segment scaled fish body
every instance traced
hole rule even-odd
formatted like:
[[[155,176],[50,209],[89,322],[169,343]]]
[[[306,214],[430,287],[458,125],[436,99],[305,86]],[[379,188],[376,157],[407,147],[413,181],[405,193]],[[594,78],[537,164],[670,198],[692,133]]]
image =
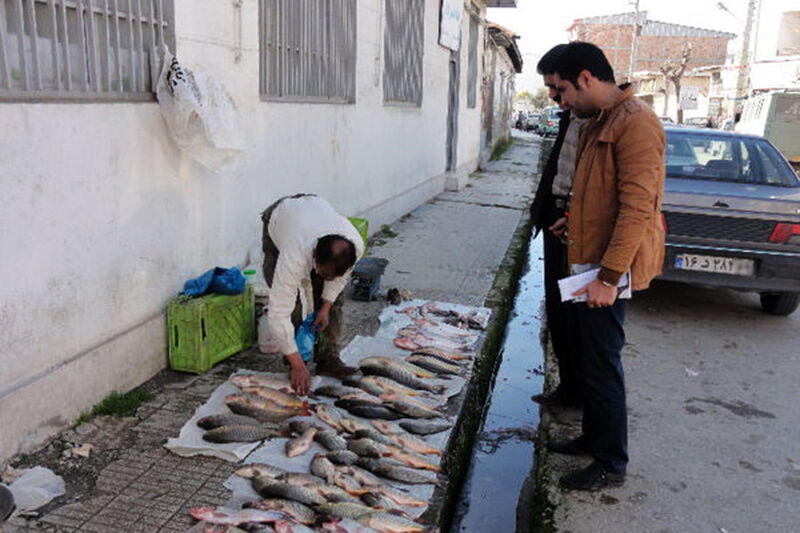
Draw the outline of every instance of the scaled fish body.
[[[452,424],[446,422],[434,421],[412,420],[403,420],[398,424],[405,430],[418,435],[428,435],[442,432],[452,427]]]
[[[209,430],[204,433],[202,438],[208,442],[219,443],[246,442],[255,442],[282,435],[280,431],[272,428],[267,428],[248,425],[242,425],[238,426],[224,426]]]
[[[368,364],[360,363],[360,368],[365,374],[383,376],[407,386],[415,389],[438,393],[445,389],[443,387],[429,383],[400,367]]]
[[[427,394],[401,384],[387,377],[373,375],[371,376],[365,376],[361,381],[362,384],[366,384],[378,391],[377,396],[381,396],[385,394],[399,393],[411,396],[422,396]]]
[[[404,431],[396,423],[379,420],[371,420],[370,423],[383,434],[388,435],[401,433]]]
[[[236,470],[235,474],[241,477],[249,479],[257,477],[274,478],[282,474],[286,473],[286,471],[280,468],[268,464],[258,463],[253,463]]]
[[[257,477],[252,480],[253,487],[262,497],[266,498],[277,497],[287,499],[311,506],[318,505],[326,502],[326,500],[319,491],[316,486],[302,486],[292,485],[272,479],[263,477]]]
[[[288,408],[261,397],[251,395],[239,394],[226,395],[225,401],[226,405],[235,413],[251,417],[261,421],[281,421],[293,416],[306,416],[310,414],[306,408]]]
[[[340,399],[335,402],[335,406],[345,409],[352,414],[359,417],[373,419],[378,418],[386,420],[395,420],[401,418],[399,414],[388,407],[370,402],[365,402],[358,400],[348,400]]]
[[[463,354],[449,352],[432,347],[421,347],[413,352],[412,355],[423,355],[436,358],[446,363],[455,363],[462,364],[471,358],[470,356]]]
[[[325,479],[327,483],[331,483],[337,471],[335,466],[324,454],[318,454],[314,456],[310,465],[310,472],[314,475]]]
[[[374,512],[374,509],[359,503],[326,503],[321,505],[317,508],[321,513],[342,518],[349,518],[354,519],[367,513]]]
[[[231,514],[217,511],[211,507],[195,507],[190,509],[191,516],[198,520],[209,523],[234,526],[246,523],[271,523],[289,518],[285,513],[274,511],[255,509],[247,509]]]
[[[352,465],[356,463],[360,456],[354,452],[349,450],[333,450],[335,451],[330,451],[324,456],[332,462],[337,465]]]
[[[292,485],[301,486],[316,486],[324,483],[324,479],[315,475],[292,472],[287,472],[276,477],[275,480]]]
[[[364,438],[372,440],[381,444],[387,445],[396,444],[396,441],[391,439],[375,429],[370,428],[368,429],[359,429],[354,435],[355,439],[360,439]]]
[[[340,424],[345,431],[351,434],[353,434],[360,429],[369,429],[371,426],[367,423],[360,420],[348,417],[342,417]]]
[[[388,463],[378,462],[371,471],[376,475],[397,481],[410,484],[436,484],[436,479],[424,474],[414,469]]]
[[[429,444],[425,441],[407,433],[391,434],[389,438],[393,439],[396,444],[406,449],[417,453],[435,455],[441,455],[441,451],[437,448]]]
[[[419,533],[427,530],[425,526],[393,514],[381,512],[371,512],[355,519],[360,523],[382,533]]]
[[[404,359],[411,364],[412,364],[428,370],[437,374],[459,375],[461,368],[457,365],[444,362],[436,358],[419,354],[415,355],[412,354]]]
[[[315,435],[314,440],[319,443],[328,450],[335,450],[346,449],[347,443],[344,438],[337,434],[334,430],[319,430]]]
[[[389,452],[385,446],[370,439],[363,438],[361,439],[357,439],[351,440],[348,444],[348,449],[356,453],[362,457],[378,458],[386,456]]]
[[[234,376],[231,381],[236,386],[240,388],[247,387],[260,387],[258,386],[268,387],[279,390],[291,390],[291,384],[287,377],[281,376],[246,374]]]
[[[416,507],[423,507],[429,505],[428,502],[415,498],[406,492],[401,491],[385,485],[374,487],[372,490],[381,494],[398,504],[403,506]]]
[[[338,431],[342,431],[341,420],[341,415],[333,406],[321,403],[314,405],[314,409],[318,417],[327,424]]]
[[[256,420],[247,416],[232,414],[218,414],[204,417],[198,420],[197,424],[200,428],[208,430],[224,426],[241,426],[245,425],[258,426],[261,424]]]
[[[316,396],[322,396],[334,398],[340,398],[346,395],[362,392],[362,389],[351,386],[348,386],[335,384],[333,385],[327,385],[319,387],[313,391]]]
[[[437,377],[434,373],[399,359],[377,356],[364,358],[359,362],[359,366],[364,365],[379,365],[388,368],[395,368],[402,369],[416,376],[416,377],[428,379]]]
[[[249,506],[253,508],[278,511],[290,516],[294,520],[302,524],[313,524],[316,519],[316,513],[307,506],[295,501],[275,498],[277,499],[267,499],[262,501],[250,502]]]
[[[287,457],[295,457],[303,454],[309,450],[312,444],[314,436],[318,429],[312,427],[305,431],[301,436],[287,441],[285,447]]]
[[[389,445],[391,446],[386,446],[389,455],[396,460],[414,468],[429,470],[435,472],[440,472],[440,467],[432,463],[425,458],[413,453],[408,452],[399,447]]]
[[[342,472],[352,477],[362,485],[369,487],[374,487],[383,486],[383,482],[379,478],[368,471],[358,466],[353,465],[351,466],[335,466],[336,472]]]
[[[308,407],[308,402],[294,395],[282,392],[273,388],[261,386],[257,386],[255,387],[243,387],[243,392],[264,398],[277,404],[289,408],[301,409]]]
[[[411,418],[422,418],[426,419],[437,418],[441,418],[442,414],[426,405],[410,401],[410,398],[405,398],[399,395],[388,395],[385,399],[388,406],[395,411]]]

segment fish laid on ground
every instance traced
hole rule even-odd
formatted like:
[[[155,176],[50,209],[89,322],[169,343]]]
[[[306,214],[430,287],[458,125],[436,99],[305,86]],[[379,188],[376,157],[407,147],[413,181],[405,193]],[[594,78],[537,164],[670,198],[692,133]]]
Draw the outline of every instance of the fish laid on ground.
[[[358,466],[353,465],[351,466],[336,466],[335,468],[336,472],[344,473],[352,477],[363,486],[370,487],[374,487],[383,486],[383,482],[379,478],[368,471]]]
[[[211,507],[195,507],[190,509],[191,516],[198,520],[209,523],[224,525],[231,525],[235,526],[246,523],[272,523],[290,518],[287,514],[273,510],[247,509],[231,514],[218,511]]]
[[[366,429],[360,429],[354,433],[354,437],[357,439],[361,439],[366,438],[385,445],[396,444],[396,442],[385,435],[376,429],[372,428],[368,428]]]
[[[371,487],[371,490],[381,494],[399,505],[411,507],[421,507],[428,506],[429,502],[418,499],[407,493],[382,484],[381,486]]]
[[[259,386],[247,387],[242,388],[242,392],[264,398],[277,404],[289,408],[304,408],[308,406],[308,401],[302,399],[297,396],[280,391],[269,387]]]
[[[441,470],[439,466],[432,463],[426,459],[426,458],[410,452],[396,446],[389,445],[384,447],[388,450],[388,454],[384,454],[384,456],[389,456],[394,459],[413,468],[429,470],[435,472],[440,472]]]
[[[233,394],[225,397],[225,403],[234,413],[251,417],[264,422],[269,422],[282,421],[293,416],[308,416],[310,413],[307,408],[289,408],[277,404],[271,401],[253,395],[237,394]]]
[[[382,376],[390,379],[417,390],[424,390],[436,393],[441,393],[446,387],[426,382],[424,379],[420,378],[400,367],[360,363],[360,368],[364,374]]]
[[[315,486],[325,483],[324,479],[315,475],[292,472],[287,472],[276,477],[275,480],[292,485],[301,486]]]
[[[357,393],[352,394],[344,395],[337,400],[355,400],[363,402],[371,403],[380,404],[382,403],[380,398],[376,396],[365,391],[362,390]]]
[[[338,431],[342,430],[341,422],[342,416],[333,406],[321,403],[313,406],[314,411],[321,420],[333,428]]]
[[[426,531],[427,527],[423,525],[390,513],[380,512],[372,512],[356,518],[356,521],[364,525],[382,533],[417,533]]]
[[[400,426],[396,423],[379,420],[371,420],[370,423],[383,434],[388,435],[402,433],[403,431]]]
[[[313,443],[313,439],[318,429],[313,427],[307,430],[300,436],[287,441],[285,446],[286,456],[292,458],[301,455],[308,451]]]
[[[207,416],[202,418],[197,421],[197,426],[203,429],[209,430],[224,426],[242,426],[246,425],[257,426],[261,425],[258,421],[250,417],[228,413],[224,414],[220,414]]]
[[[389,512],[407,517],[410,517],[400,506],[390,499],[377,492],[369,492],[362,495],[360,499],[374,510],[380,510],[385,512]]]
[[[358,503],[327,503],[318,506],[317,509],[321,514],[354,519],[368,513],[375,512],[375,510],[365,505]]]
[[[359,503],[358,498],[352,496],[340,487],[333,485],[322,484],[315,487],[326,499],[328,502],[337,503],[347,502],[354,503]]]
[[[404,420],[399,423],[400,427],[409,432],[419,435],[428,435],[442,432],[452,427],[452,424],[445,422],[421,420]]]
[[[376,366],[377,365],[383,366],[389,368],[400,368],[420,378],[430,379],[436,377],[436,374],[399,359],[386,357],[375,356],[363,358],[359,363],[359,366],[364,365]]]
[[[335,466],[324,454],[316,454],[312,460],[310,466],[310,472],[314,475],[325,479],[327,483],[331,483],[337,471]]]
[[[377,396],[394,393],[404,394],[410,396],[426,396],[429,394],[403,385],[389,378],[381,376],[372,375],[370,376],[365,376],[361,381],[361,383],[369,386],[378,392],[377,394],[373,393]]]
[[[352,386],[357,386],[362,390],[366,392],[375,396],[379,396],[385,392],[383,389],[366,378],[371,376],[357,378],[350,376],[352,377],[346,378],[345,382]]]
[[[362,457],[377,458],[386,456],[389,452],[387,447],[370,439],[362,438],[351,440],[348,444],[348,449]]]
[[[465,354],[449,352],[432,347],[421,347],[421,348],[413,352],[412,355],[418,354],[436,358],[441,360],[444,362],[463,364],[471,358],[471,356]]]
[[[274,478],[282,474],[286,473],[286,470],[268,464],[258,463],[252,463],[254,464],[247,465],[235,471],[235,474],[246,479],[251,479],[257,477]]]
[[[347,448],[347,443],[345,439],[332,430],[325,429],[317,432],[314,437],[314,440],[330,451],[345,449]]]
[[[279,521],[274,524],[274,533],[315,533],[315,530],[305,525],[296,523],[291,521]]]
[[[288,378],[289,377],[281,376],[246,374],[241,374],[233,377],[231,381],[236,386],[240,388],[247,387],[259,387],[257,386],[269,387],[278,390],[291,390],[291,384]]]
[[[344,409],[356,416],[372,419],[396,420],[402,417],[397,412],[383,405],[370,402],[366,402],[358,400],[346,400],[340,399],[335,402],[336,406]]]
[[[332,462],[337,465],[352,465],[356,463],[360,456],[354,452],[349,450],[333,450],[335,451],[330,451],[324,456]]]
[[[433,357],[419,354],[413,354],[405,358],[405,361],[435,373],[438,374],[459,375],[461,371],[461,367],[451,363],[447,363]]]
[[[316,513],[307,506],[295,501],[276,498],[274,499],[266,499],[261,501],[249,502],[244,505],[249,508],[278,511],[287,515],[293,520],[302,524],[313,524],[316,520]]]
[[[319,387],[313,391],[316,396],[321,396],[333,398],[339,398],[345,395],[362,392],[362,389],[356,387],[336,384],[332,384]]]
[[[257,477],[252,480],[253,489],[265,498],[277,497],[294,501],[307,505],[312,506],[321,504],[327,501],[320,492],[317,486],[304,486],[292,485],[269,478],[265,477]]]
[[[348,417],[342,417],[340,424],[345,431],[353,435],[360,429],[368,429],[371,427],[369,423],[356,419]]]
[[[409,418],[424,419],[440,418],[444,416],[434,409],[426,405],[411,401],[410,398],[395,394],[393,395],[385,395],[384,400],[386,405],[393,410]]]
[[[436,479],[428,475],[422,473],[415,469],[397,465],[390,462],[378,461],[372,460],[372,462],[363,461],[358,464],[374,474],[385,478],[410,484],[437,484]]]
[[[359,482],[354,478],[342,472],[336,472],[331,483],[351,495],[360,496],[369,492],[368,489],[363,488]]]
[[[436,455],[441,455],[442,451],[421,439],[407,433],[398,433],[389,436],[396,444],[410,451],[423,454]]]
[[[470,351],[470,347],[466,343],[454,341],[427,334],[414,327],[410,327],[399,330],[394,340],[394,344],[399,347],[411,351],[416,351],[425,346],[429,346],[448,351],[457,353]]]
[[[305,432],[311,428],[321,429],[310,421],[302,420],[293,420],[289,422],[289,428],[293,433],[297,434],[301,434]]]
[[[241,425],[237,426],[222,426],[205,432],[202,437],[206,441],[214,443],[255,442],[282,435],[281,431],[273,428],[252,426],[250,425]]]

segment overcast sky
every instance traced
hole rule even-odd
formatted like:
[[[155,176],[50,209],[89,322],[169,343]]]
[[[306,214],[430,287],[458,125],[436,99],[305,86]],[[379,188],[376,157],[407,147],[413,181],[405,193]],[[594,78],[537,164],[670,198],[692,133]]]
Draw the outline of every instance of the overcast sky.
[[[488,19],[512,30],[521,36],[517,42],[523,56],[523,73],[517,77],[516,86],[518,91],[532,90],[541,85],[541,77],[536,74],[536,64],[541,56],[554,45],[567,40],[567,29],[575,19],[592,16],[630,12],[634,9],[628,0],[517,0],[518,8],[489,8]],[[748,0],[721,0],[736,17],[716,7],[720,0],[640,0],[640,10],[648,12],[648,19],[693,26],[741,34],[746,19]]]

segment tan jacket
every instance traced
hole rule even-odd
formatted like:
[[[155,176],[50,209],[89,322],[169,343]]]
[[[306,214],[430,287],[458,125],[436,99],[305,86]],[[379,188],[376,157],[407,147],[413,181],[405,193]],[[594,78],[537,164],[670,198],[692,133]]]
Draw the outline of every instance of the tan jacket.
[[[568,232],[569,237],[568,258],[570,264],[600,263],[602,268],[598,278],[615,285],[627,270],[631,269],[634,290],[645,289],[661,271],[664,255],[664,230],[661,213],[665,176],[665,135],[658,117],[644,102],[634,97],[632,87],[623,87],[623,92],[610,108],[602,110],[599,116],[586,123],[582,130],[570,204]]]

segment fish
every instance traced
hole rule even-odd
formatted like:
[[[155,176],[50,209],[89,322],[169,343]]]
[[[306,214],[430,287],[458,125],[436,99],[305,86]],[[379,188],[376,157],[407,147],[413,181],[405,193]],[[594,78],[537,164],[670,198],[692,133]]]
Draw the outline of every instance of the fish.
[[[340,399],[335,402],[335,406],[345,409],[350,413],[356,416],[373,419],[378,418],[386,420],[396,420],[402,417],[398,413],[386,406],[369,402],[364,402],[357,400],[344,400]]]
[[[316,454],[312,460],[310,466],[310,472],[314,475],[325,479],[327,483],[331,483],[337,471],[335,466],[324,454]]]
[[[314,440],[330,451],[335,450],[347,449],[347,443],[345,439],[332,430],[325,429],[317,432],[314,437]]]
[[[320,429],[310,421],[302,420],[291,420],[289,423],[289,428],[292,432],[297,434],[301,434],[311,428],[315,428]]]
[[[253,487],[262,497],[267,498],[276,497],[290,500],[298,502],[302,504],[312,506],[321,504],[327,501],[320,492],[317,486],[302,486],[292,485],[265,477],[257,477],[252,480]]]
[[[242,391],[248,394],[252,394],[256,396],[261,397],[279,405],[290,408],[295,408],[299,409],[308,407],[308,401],[302,399],[297,396],[280,391],[269,387],[259,386],[255,386],[253,387],[246,387],[242,388]]]
[[[363,486],[373,487],[382,486],[383,482],[376,476],[375,476],[368,471],[360,467],[353,465],[349,466],[336,466],[335,468],[336,472],[342,472],[352,477]]]
[[[314,411],[321,420],[333,428],[338,431],[342,431],[341,420],[342,416],[335,408],[327,404],[314,404]]]
[[[413,468],[429,470],[435,472],[440,472],[441,468],[437,465],[433,464],[424,457],[407,451],[399,447],[391,445],[384,446],[387,451],[384,455],[384,457],[388,456]]]
[[[420,418],[428,419],[435,418],[440,418],[444,416],[434,409],[424,404],[417,402],[413,402],[410,398],[396,395],[386,395],[384,398],[385,404],[390,408],[406,417],[419,419]]]
[[[254,464],[247,465],[235,471],[235,474],[241,477],[248,479],[259,477],[274,478],[287,472],[283,469],[268,464],[258,463],[252,463]]]
[[[372,375],[373,376],[366,376],[362,379],[362,383],[372,386],[379,392],[375,395],[379,397],[385,394],[398,393],[410,396],[427,396],[427,393],[419,391],[409,387],[407,387],[391,379],[385,377]]]
[[[307,506],[298,502],[284,499],[275,498],[244,503],[244,508],[249,508],[278,511],[283,513],[295,521],[302,524],[313,524],[316,520],[316,513]]]
[[[287,514],[273,510],[247,509],[231,514],[218,511],[211,507],[194,507],[189,510],[191,516],[198,520],[212,524],[229,525],[235,526],[247,523],[272,523],[290,518]]]
[[[378,458],[386,456],[389,452],[385,446],[370,439],[361,438],[363,439],[357,439],[351,440],[348,444],[348,449],[358,454],[359,456],[364,457]]]
[[[437,480],[430,476],[422,473],[415,469],[397,465],[387,462],[379,461],[369,470],[374,474],[385,478],[410,484],[436,484]]]
[[[289,377],[269,375],[243,374],[234,376],[231,380],[234,385],[240,388],[247,387],[256,387],[260,386],[274,388],[272,389],[288,391],[292,389],[291,384],[288,378]]]
[[[374,509],[360,503],[327,503],[318,506],[317,509],[320,513],[327,515],[354,519],[368,513],[374,512]]]
[[[287,441],[285,446],[286,456],[292,458],[301,455],[308,451],[312,445],[313,439],[318,429],[313,427],[307,430],[300,436]]]
[[[337,385],[328,385],[319,387],[313,391],[315,395],[329,397],[337,399],[347,395],[364,392],[363,389],[352,386]]]
[[[225,403],[234,413],[251,417],[263,422],[271,422],[282,421],[293,416],[308,416],[310,413],[307,408],[289,408],[274,403],[268,400],[256,396],[241,394],[233,394],[225,397]]]
[[[433,446],[421,439],[407,433],[399,433],[395,434],[389,435],[389,439],[393,440],[396,445],[413,452],[432,455],[440,455],[443,453],[439,449]]]
[[[342,417],[340,424],[345,431],[351,434],[353,434],[360,429],[369,429],[371,426],[367,423],[353,418],[347,417]]]
[[[257,426],[261,424],[256,420],[246,416],[229,413],[221,414],[206,416],[196,421],[198,427],[208,430],[224,426],[242,426],[246,425]]]
[[[371,488],[372,492],[376,492],[381,494],[399,505],[410,507],[421,507],[428,506],[429,502],[418,499],[403,491],[398,490],[383,484]]]
[[[451,428],[453,425],[447,422],[439,421],[407,420],[404,420],[399,422],[400,427],[409,432],[419,435],[428,435],[442,432]]]
[[[396,434],[404,431],[396,423],[379,420],[371,420],[370,423],[383,434],[387,435]]]
[[[384,393],[385,391],[374,383],[368,380],[367,381],[367,377],[359,378],[349,377],[346,382],[358,387],[365,392],[373,395],[378,396]]]
[[[357,393],[344,395],[338,400],[354,400],[369,403],[373,403],[380,404],[382,403],[380,398],[376,396],[365,391],[362,390]]]
[[[359,439],[366,438],[385,445],[396,444],[396,442],[383,434],[377,430],[372,428],[366,429],[360,429],[354,433],[354,438]]]
[[[255,442],[278,436],[281,436],[281,432],[273,428],[263,427],[259,427],[248,425],[240,425],[238,426],[222,426],[205,432],[202,437],[205,441],[216,443],[249,442]]]
[[[399,348],[410,351],[418,350],[422,346],[410,338],[404,337],[397,337],[393,339],[393,344]]]
[[[436,377],[436,374],[419,367],[411,364],[399,359],[386,357],[375,356],[364,358],[359,362],[359,366],[364,365],[377,365],[389,368],[400,368],[420,378],[430,379]]]
[[[436,393],[441,393],[446,387],[429,383],[401,367],[395,366],[388,366],[377,364],[361,364],[360,368],[362,372],[368,375],[375,375],[388,378],[414,389],[423,390]]]
[[[324,479],[315,475],[292,472],[287,472],[275,478],[275,480],[289,484],[299,486],[316,486],[324,483]]]
[[[444,362],[436,358],[420,354],[412,355],[405,358],[405,361],[435,373],[438,374],[459,375],[461,371],[461,367],[451,363]]]
[[[279,521],[275,523],[274,528],[275,533],[314,533],[315,530],[305,525],[296,523],[289,521]]]
[[[348,450],[333,450],[335,451],[330,451],[324,456],[332,462],[337,465],[353,465],[359,459],[359,455],[352,451]]]
[[[393,501],[378,492],[369,492],[362,495],[360,499],[374,510],[388,511],[389,512],[407,517],[409,516],[404,510]]]
[[[350,518],[345,518],[329,515],[326,521],[324,518],[320,525],[321,531],[337,533],[377,533],[374,529],[365,526]]]
[[[323,496],[329,502],[338,503],[342,502],[359,503],[358,499],[352,496],[340,487],[333,485],[323,484],[315,487]]]
[[[332,483],[346,492],[351,495],[361,496],[369,492],[368,489],[364,489],[356,479],[343,472],[336,472],[333,478]]]
[[[421,347],[413,352],[412,355],[423,355],[436,358],[445,362],[455,362],[460,364],[471,359],[471,356],[465,354],[448,352],[443,350],[432,347]]]
[[[371,512],[356,518],[356,521],[381,533],[418,533],[426,531],[427,527],[421,524],[393,514],[384,512]]]

